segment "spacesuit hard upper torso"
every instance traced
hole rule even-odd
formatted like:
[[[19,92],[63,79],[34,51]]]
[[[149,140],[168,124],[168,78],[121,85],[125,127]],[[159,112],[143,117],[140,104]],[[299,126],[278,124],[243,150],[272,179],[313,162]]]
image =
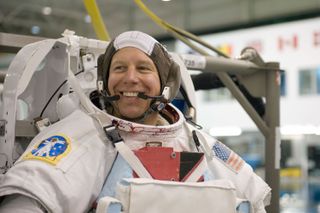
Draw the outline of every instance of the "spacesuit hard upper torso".
[[[107,138],[101,126],[93,116],[86,113],[81,107],[72,108],[61,114],[64,118],[40,132],[32,141],[26,151],[6,174],[1,176],[0,191],[1,196],[17,193],[36,199],[50,212],[86,212],[90,210],[103,190],[108,176],[117,155],[114,146]],[[264,203],[268,198],[270,189],[251,169],[243,160],[226,147],[212,138],[203,135],[214,154],[212,159],[207,166],[215,178],[226,178],[231,180],[236,187],[238,197],[248,200],[257,212],[264,212]],[[150,126],[129,122],[100,112],[100,116],[105,116],[105,120],[116,121],[118,131],[124,142],[130,149],[135,150],[145,147],[147,143],[157,143],[164,147],[172,147],[176,151],[196,151],[189,129],[181,112],[174,108],[176,120],[174,124],[162,126]],[[229,162],[232,154],[237,163]],[[59,108],[64,108],[63,103]]]

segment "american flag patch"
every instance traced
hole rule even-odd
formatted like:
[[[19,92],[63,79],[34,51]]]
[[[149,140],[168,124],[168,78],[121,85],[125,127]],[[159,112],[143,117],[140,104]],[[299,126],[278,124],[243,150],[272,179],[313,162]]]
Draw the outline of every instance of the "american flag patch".
[[[221,160],[230,167],[233,171],[238,172],[242,167],[244,163],[243,159],[231,150],[226,146],[220,142],[217,141],[214,145],[212,149],[213,149],[215,156]]]

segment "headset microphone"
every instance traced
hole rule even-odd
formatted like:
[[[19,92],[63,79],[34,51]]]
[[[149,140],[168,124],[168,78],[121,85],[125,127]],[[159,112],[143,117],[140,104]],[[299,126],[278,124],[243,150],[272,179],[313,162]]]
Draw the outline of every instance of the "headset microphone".
[[[120,99],[120,96],[119,95],[116,95],[112,96],[107,96],[105,98],[104,96],[105,100],[110,101],[116,101]]]
[[[163,95],[159,96],[150,96],[143,94],[145,93],[139,92],[137,96],[140,98],[145,99],[145,100],[148,99],[152,99],[158,101],[160,101],[164,99],[164,96]]]
[[[109,102],[116,101],[120,99],[120,96],[118,95],[110,96],[106,95],[106,92],[104,91],[101,93],[103,98],[107,101]]]

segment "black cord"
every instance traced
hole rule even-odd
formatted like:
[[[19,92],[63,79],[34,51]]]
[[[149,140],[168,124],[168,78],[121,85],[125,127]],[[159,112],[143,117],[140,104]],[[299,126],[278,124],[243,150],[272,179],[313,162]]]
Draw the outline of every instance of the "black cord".
[[[60,85],[55,91],[49,99],[42,110],[39,117],[42,117],[43,114],[46,109],[53,98],[60,89],[67,81],[68,80],[64,80]],[[85,71],[83,70],[80,71],[74,75],[77,75]]]
[[[197,151],[199,152],[200,142],[196,134],[196,131],[194,130],[192,130],[192,137],[194,142],[196,146]]]
[[[187,118],[189,117],[184,116],[187,122],[194,126],[199,130],[203,129],[203,127],[192,120],[192,118]]]
[[[188,106],[189,107],[193,107],[193,106],[185,90],[181,85],[179,89],[181,94],[186,102]]]
[[[105,181],[103,185],[105,185],[112,171],[114,166],[119,154],[118,150],[117,152],[113,162],[112,163],[110,170],[109,170],[107,175],[105,179]]]

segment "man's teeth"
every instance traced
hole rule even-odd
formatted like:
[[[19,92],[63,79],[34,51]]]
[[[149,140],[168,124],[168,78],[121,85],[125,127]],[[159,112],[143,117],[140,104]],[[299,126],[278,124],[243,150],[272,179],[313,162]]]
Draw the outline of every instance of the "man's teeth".
[[[123,92],[123,96],[134,97],[136,97],[138,94],[138,92]]]

